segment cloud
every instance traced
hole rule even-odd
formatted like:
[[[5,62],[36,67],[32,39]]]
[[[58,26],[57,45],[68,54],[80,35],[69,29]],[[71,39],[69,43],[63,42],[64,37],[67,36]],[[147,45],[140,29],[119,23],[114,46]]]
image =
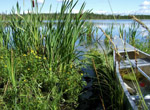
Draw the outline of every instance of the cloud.
[[[32,11],[28,10],[26,10],[20,13],[23,14],[23,13],[26,14],[32,13]]]
[[[149,15],[150,13],[150,9],[141,9],[133,11],[128,11],[120,13],[120,15]]]
[[[73,8],[72,13],[79,13],[79,10],[78,9],[74,9]]]
[[[63,0],[56,0],[59,2],[65,1]]]
[[[144,6],[142,6],[141,9],[148,9],[150,7]]]
[[[150,9],[142,9],[144,10],[139,9],[139,10],[135,12],[138,14],[145,15],[149,15],[150,13]]]
[[[139,8],[135,10],[129,10],[128,12],[128,10],[121,12],[123,11],[117,11],[119,12],[114,11],[113,14],[115,15],[119,15],[117,14],[122,15],[128,15],[132,14],[137,15],[150,15],[150,0],[144,0],[139,6]],[[98,10],[93,12],[96,14],[105,14],[108,15],[113,13],[103,10]]]
[[[58,2],[62,2],[65,1],[65,0],[57,0]],[[72,1],[70,0],[66,0],[67,1]]]
[[[44,1],[45,0],[37,0],[38,3],[42,4]]]
[[[140,6],[150,6],[150,1],[145,0]]]
[[[141,2],[140,9],[136,11],[136,13],[141,14],[150,14],[150,1],[146,0],[142,3]]]
[[[108,12],[103,10],[99,10],[94,12],[96,14],[107,14]]]

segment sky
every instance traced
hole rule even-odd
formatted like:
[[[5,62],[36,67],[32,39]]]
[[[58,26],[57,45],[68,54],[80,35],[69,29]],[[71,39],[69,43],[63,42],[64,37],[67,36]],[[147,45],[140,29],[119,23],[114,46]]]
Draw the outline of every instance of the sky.
[[[84,11],[85,10],[92,10],[93,13],[100,14],[113,14],[111,13],[118,14],[126,15],[131,14],[146,14],[150,15],[150,0],[79,0],[77,5],[76,6],[73,10],[73,13],[77,13],[78,12],[80,8],[84,1],[86,4]],[[16,8],[16,3],[18,2],[21,8],[21,14],[24,11],[26,13],[31,11],[31,0],[4,0],[0,0],[0,13],[5,13],[10,14],[12,9],[12,7]],[[51,12],[59,12],[61,5],[63,1],[64,0],[37,0],[39,8],[40,6],[41,8],[43,1],[44,3],[44,5],[41,12],[44,13],[48,13],[50,8],[50,5],[52,5]],[[112,7],[112,11],[111,9]]]

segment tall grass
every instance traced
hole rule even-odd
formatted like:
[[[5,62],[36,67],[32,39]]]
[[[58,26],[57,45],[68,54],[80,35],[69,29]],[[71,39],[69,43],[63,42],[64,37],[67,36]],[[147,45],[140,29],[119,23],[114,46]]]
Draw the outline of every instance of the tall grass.
[[[114,38],[113,37],[114,24],[113,23],[110,27],[105,30],[105,33],[110,36],[110,39]],[[106,36],[104,41],[106,46],[108,47],[109,45],[109,40]]]
[[[129,40],[129,43],[134,46],[137,44],[134,42],[138,41],[136,40],[139,34],[138,33],[139,25],[138,24],[134,22],[131,26],[130,28],[129,26],[129,31],[127,36]]]
[[[4,22],[0,22],[3,25],[0,25],[0,68],[0,79],[2,79],[0,82],[1,87],[0,96],[3,103],[0,103],[0,107],[1,106],[8,109],[50,109],[54,110],[61,109],[75,109],[78,105],[78,97],[81,91],[84,84],[82,80],[82,74],[79,73],[80,67],[78,64],[78,58],[80,51],[77,50],[77,47],[76,42],[81,39],[88,29],[85,24],[85,20],[81,20],[85,17],[86,12],[84,12],[85,3],[83,3],[81,7],[79,12],[75,18],[72,17],[71,14],[78,1],[75,2],[71,1],[64,1],[62,4],[59,16],[58,16],[58,21],[56,21],[56,15],[54,19],[49,15],[49,21],[43,23],[43,16],[38,13],[39,9],[37,6],[37,0],[36,2],[36,8],[32,7],[32,12],[25,15],[20,14],[19,4],[17,2],[17,14],[13,13],[16,11],[13,8],[12,12],[12,16],[10,21]]]
[[[123,109],[124,103],[123,105],[124,99],[124,95],[123,91],[121,87],[121,85],[119,85],[119,82],[116,75],[115,73],[114,75],[113,62],[112,52],[108,53],[105,53],[107,51],[103,51],[105,52],[103,53],[100,53],[99,50],[95,49],[91,49],[88,53],[87,59],[88,58],[90,60],[89,65],[92,65],[90,66],[94,68],[93,69],[96,75],[96,77],[93,84],[94,89],[98,92],[95,92],[98,94],[96,98],[97,99],[99,99],[99,102],[103,105],[103,109],[106,110],[110,110],[114,109],[119,110]]]
[[[139,43],[136,38],[139,34],[138,35],[139,24],[138,24],[134,22],[131,26],[130,28],[129,26],[129,32],[126,34],[127,31],[121,28],[118,29],[120,29],[119,33],[120,31],[120,37],[123,41],[123,36],[126,37],[130,38],[129,39],[129,43],[134,46],[137,47],[141,47],[141,42]],[[138,81],[136,78],[135,74],[134,76],[135,82],[130,82],[133,83],[135,84],[133,85],[137,85],[136,89],[138,93],[137,93],[141,98],[140,99],[140,103],[144,109],[148,109],[147,105],[146,104],[141,91],[140,88]],[[116,47],[110,37],[110,35],[105,33],[102,29],[102,28],[99,27],[107,38],[108,40],[109,38],[109,42],[111,42],[114,47],[114,51],[115,49],[117,52]],[[119,55],[121,54],[118,54],[118,58],[119,56],[121,60],[123,58]],[[133,69],[132,67],[132,72],[135,73]],[[127,53],[125,48],[125,50],[126,55]],[[123,99],[121,96],[120,99]],[[125,35],[124,33],[125,31]],[[128,59],[129,61],[129,58]]]
[[[66,0],[62,4],[62,6],[59,15],[56,14],[54,18],[50,15],[48,16],[49,21],[43,22],[44,18],[39,12],[40,12],[43,6],[39,9],[37,5],[37,1],[35,1],[35,7],[32,7],[32,12],[25,15],[20,14],[21,11],[17,2],[17,14],[15,14],[15,10],[13,8],[12,13],[13,13],[10,21],[0,22],[0,106],[4,109],[27,109],[31,110],[38,109],[40,110],[45,109],[50,109],[54,110],[61,109],[76,109],[78,105],[78,97],[81,93],[82,88],[85,83],[82,80],[82,72],[80,75],[80,67],[78,58],[81,52],[76,49],[80,43],[86,42],[90,44],[94,38],[91,37],[94,32],[93,25],[85,22],[83,19],[85,18],[86,12],[84,12],[85,3],[83,3],[77,16],[73,17],[71,14],[78,1],[75,2]],[[112,65],[112,56],[107,57],[106,58],[107,54],[102,54],[97,51],[89,51],[92,53],[89,55],[92,60],[92,65],[94,69],[97,76],[96,83],[97,83],[96,88],[99,92],[99,97],[104,109],[123,109],[123,93],[121,88],[117,81]],[[112,36],[113,28],[113,24],[111,29],[106,31],[110,36],[106,41],[111,40]],[[137,30],[133,27],[130,35],[133,35],[132,40],[133,42]],[[80,41],[78,45],[76,45],[76,41]],[[123,35],[122,30],[121,31],[121,35]]]

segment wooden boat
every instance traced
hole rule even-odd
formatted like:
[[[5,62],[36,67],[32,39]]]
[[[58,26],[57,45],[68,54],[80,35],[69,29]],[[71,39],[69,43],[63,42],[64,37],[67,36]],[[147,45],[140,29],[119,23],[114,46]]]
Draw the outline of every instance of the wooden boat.
[[[123,40],[118,37],[114,37],[113,41],[115,46],[116,46],[117,50],[114,50],[113,53],[115,69],[117,76],[122,87],[124,92],[124,99],[127,101],[124,101],[126,109],[131,109],[135,110],[142,109],[150,109],[150,55],[145,53],[123,41]],[[141,92],[141,93],[139,92],[140,90]],[[144,99],[143,100],[143,101],[140,100]]]

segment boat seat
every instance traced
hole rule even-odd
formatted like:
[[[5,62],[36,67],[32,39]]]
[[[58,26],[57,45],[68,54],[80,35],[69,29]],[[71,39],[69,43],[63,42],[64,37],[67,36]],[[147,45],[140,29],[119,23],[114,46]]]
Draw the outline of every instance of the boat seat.
[[[130,67],[133,66],[133,63],[135,66],[136,62],[135,64],[135,59],[131,59],[130,61],[128,60],[120,61],[120,69],[128,68],[132,68]],[[137,61],[137,66],[139,67],[146,66],[150,66],[150,59],[146,58],[138,58]]]

